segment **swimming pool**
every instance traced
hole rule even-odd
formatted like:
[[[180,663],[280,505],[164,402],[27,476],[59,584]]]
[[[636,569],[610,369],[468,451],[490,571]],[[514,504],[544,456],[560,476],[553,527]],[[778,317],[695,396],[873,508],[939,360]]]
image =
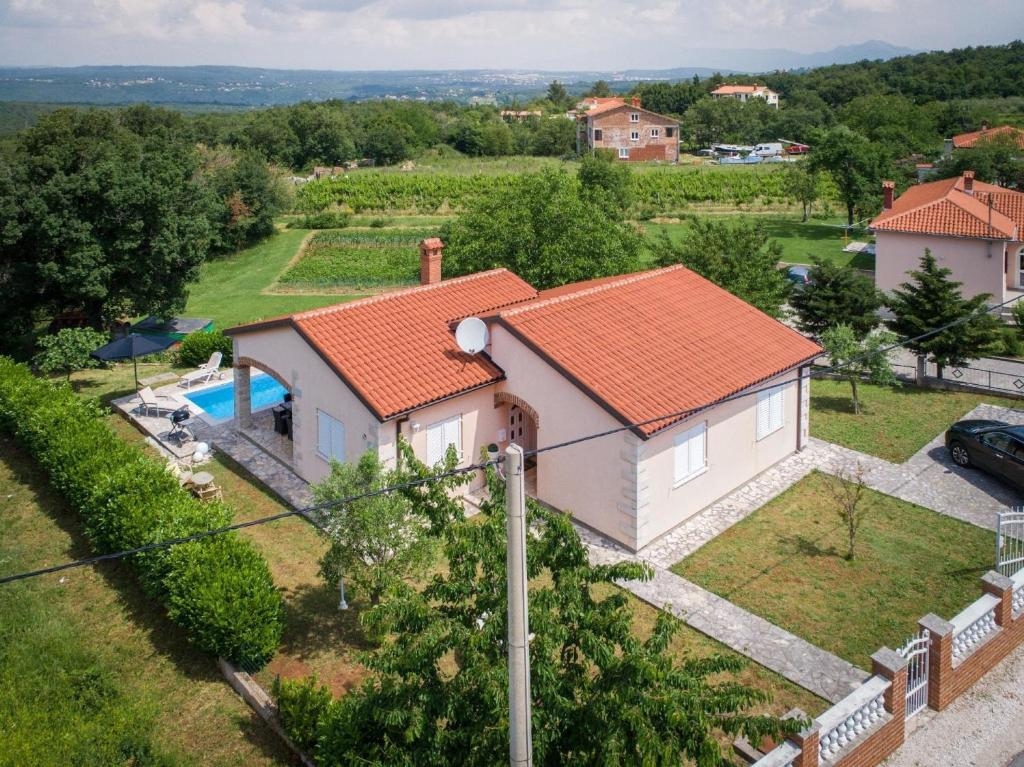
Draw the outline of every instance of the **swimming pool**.
[[[234,381],[210,388],[183,395],[189,400],[204,411],[210,419],[220,421],[234,418]],[[250,381],[251,409],[254,412],[281,402],[287,390],[270,375],[260,374],[252,377]]]

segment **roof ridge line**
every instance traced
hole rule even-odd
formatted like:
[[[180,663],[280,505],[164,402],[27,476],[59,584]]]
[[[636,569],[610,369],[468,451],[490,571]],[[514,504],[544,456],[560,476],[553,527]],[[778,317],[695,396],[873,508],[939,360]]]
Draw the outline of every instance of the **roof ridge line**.
[[[497,273],[506,272],[511,273],[506,267],[500,267],[495,269],[465,275],[429,284],[410,286],[399,290],[389,291],[348,302],[341,303],[289,315],[291,319],[300,320],[336,313],[354,307],[360,307],[421,292],[427,292],[440,287],[461,284],[486,277]],[[513,275],[521,280],[523,278]]]
[[[615,279],[607,282],[538,301],[532,301],[526,306],[517,307],[498,312],[499,316],[513,316],[544,307],[555,305],[569,300],[591,295],[596,293],[649,279],[667,272],[685,268],[682,264],[675,264],[670,266],[623,275],[621,279]]]

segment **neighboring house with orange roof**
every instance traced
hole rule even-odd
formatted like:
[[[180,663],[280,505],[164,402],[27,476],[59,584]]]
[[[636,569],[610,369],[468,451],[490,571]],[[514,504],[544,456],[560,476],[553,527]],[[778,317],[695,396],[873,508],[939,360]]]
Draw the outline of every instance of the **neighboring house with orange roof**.
[[[736,99],[744,103],[753,98],[759,98],[765,101],[768,105],[777,109],[779,105],[779,94],[763,85],[744,85],[727,84],[718,87],[709,94],[716,99],[726,98]]]
[[[984,124],[980,130],[952,136],[952,149],[969,149],[986,142],[998,140],[1006,140],[1015,142],[1018,148],[1024,149],[1024,129],[1006,125],[989,128]]]
[[[591,98],[580,103],[587,108],[577,116],[577,153],[604,149],[614,151],[618,159],[625,161],[648,161],[677,162],[679,157],[679,125],[677,120],[642,108],[639,97],[633,97],[628,104],[623,98],[614,97],[610,98]]]
[[[419,458],[432,465],[454,443],[464,466],[478,459],[482,448],[493,442],[503,449],[513,440],[528,450],[541,450],[528,464],[535,496],[634,550],[649,543],[801,447],[808,436],[809,364],[821,351],[817,345],[682,266],[595,280],[541,292],[502,269],[439,282],[429,260],[440,254],[437,245],[426,243],[421,254],[424,285],[364,300],[234,328],[236,392],[247,388],[250,367],[259,367],[277,377],[293,394],[294,442],[292,464],[301,477],[314,482],[328,474],[330,457],[354,461],[367,449],[377,450],[384,461],[394,463],[398,437],[408,440]],[[458,320],[473,315],[481,317],[490,331],[484,352],[470,356],[458,349],[452,330]],[[235,394],[240,426],[252,421],[244,395]],[[607,435],[551,450],[545,448],[605,431]]]
[[[1024,287],[1024,193],[977,181],[970,170],[961,176],[912,186],[897,199],[893,199],[894,185],[890,182],[883,183],[883,211],[869,224],[876,236],[875,283],[880,290],[890,291],[909,279],[908,273],[917,269],[926,248],[931,251],[939,265],[951,269],[953,279],[963,283],[962,291],[966,297],[989,292],[992,304],[1001,303],[1019,294]]]

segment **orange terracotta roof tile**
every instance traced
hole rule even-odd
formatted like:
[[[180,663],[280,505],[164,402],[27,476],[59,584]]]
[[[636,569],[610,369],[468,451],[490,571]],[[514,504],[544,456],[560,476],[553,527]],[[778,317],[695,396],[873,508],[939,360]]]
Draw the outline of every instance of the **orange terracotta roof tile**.
[[[957,135],[952,138],[954,148],[961,149],[974,147],[980,142],[988,141],[1000,137],[1009,137],[1015,140],[1018,147],[1024,150],[1024,130],[1008,125],[1004,125],[982,130]]]
[[[455,320],[490,311],[537,297],[536,289],[506,269],[499,269],[297,314],[281,320],[257,323],[232,329],[233,335],[285,324],[294,327],[381,421],[417,407],[500,380],[505,373],[483,355],[468,356],[457,349],[449,323]]]
[[[752,94],[760,92],[765,92],[769,90],[766,86],[758,85],[721,85],[710,93],[713,95],[725,95],[748,94]]]
[[[682,419],[683,415],[660,418],[670,413],[681,413],[717,401],[812,359],[822,351],[816,344],[680,265],[626,276],[501,311],[496,319],[623,423],[637,423],[657,419],[636,429],[645,438]]]
[[[879,214],[869,225],[876,231],[884,231],[993,239],[1018,239],[1024,231],[1024,193],[973,180],[971,194],[965,191],[963,176],[921,184],[911,187],[893,203],[892,208]]]

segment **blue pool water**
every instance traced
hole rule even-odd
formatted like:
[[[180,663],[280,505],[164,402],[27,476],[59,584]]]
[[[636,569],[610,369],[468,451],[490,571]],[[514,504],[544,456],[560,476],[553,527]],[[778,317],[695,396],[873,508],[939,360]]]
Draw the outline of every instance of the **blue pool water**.
[[[193,393],[183,395],[204,411],[210,418],[218,420],[232,419],[234,413],[234,381]],[[250,382],[251,402],[251,411],[256,411],[282,402],[287,389],[269,375],[263,374],[252,377]]]

